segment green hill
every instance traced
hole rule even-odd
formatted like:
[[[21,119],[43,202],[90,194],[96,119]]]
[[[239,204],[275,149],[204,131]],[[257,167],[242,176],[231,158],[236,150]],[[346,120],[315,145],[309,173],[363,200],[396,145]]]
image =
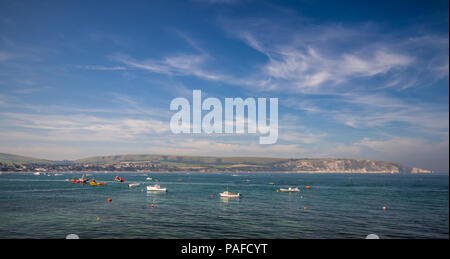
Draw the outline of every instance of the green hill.
[[[54,161],[36,158],[23,156],[17,155],[12,154],[0,153],[0,163],[7,164],[48,164],[55,164],[56,162]]]
[[[134,170],[141,169],[166,171],[200,171],[205,172],[228,171],[249,171],[258,172],[283,171],[305,173],[432,173],[432,171],[402,166],[392,162],[361,159],[324,158],[314,159],[291,159],[260,157],[229,157],[195,156],[157,155],[139,154],[130,154],[103,156],[98,156],[72,161],[54,161],[9,154],[0,153],[0,163],[6,165],[16,164],[49,166],[51,168],[57,167],[61,170]],[[13,170],[8,167],[7,170]]]
[[[111,163],[130,162],[146,162],[166,164],[171,163],[195,165],[227,165],[238,164],[242,163],[256,165],[265,165],[285,160],[286,159],[276,158],[252,157],[227,157],[193,156],[185,156],[163,155],[159,155],[125,154],[123,155],[99,156],[76,160],[75,163],[105,164],[106,163],[113,164]]]

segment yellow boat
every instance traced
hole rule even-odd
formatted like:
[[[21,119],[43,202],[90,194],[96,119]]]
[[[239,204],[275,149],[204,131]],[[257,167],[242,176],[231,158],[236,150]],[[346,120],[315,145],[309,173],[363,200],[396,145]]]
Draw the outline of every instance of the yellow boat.
[[[105,182],[96,182],[96,181],[94,178],[90,183],[91,186],[104,185],[105,185]]]

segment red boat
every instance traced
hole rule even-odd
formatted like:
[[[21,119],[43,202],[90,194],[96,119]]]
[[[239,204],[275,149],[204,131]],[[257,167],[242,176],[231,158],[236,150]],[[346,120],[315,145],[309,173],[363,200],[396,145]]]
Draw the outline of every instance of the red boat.
[[[72,182],[73,183],[83,183],[83,184],[87,182],[89,179],[84,178],[84,176],[80,177],[82,178],[77,179],[73,179]]]
[[[114,178],[114,181],[119,182],[124,182],[125,180],[124,179],[117,176]]]

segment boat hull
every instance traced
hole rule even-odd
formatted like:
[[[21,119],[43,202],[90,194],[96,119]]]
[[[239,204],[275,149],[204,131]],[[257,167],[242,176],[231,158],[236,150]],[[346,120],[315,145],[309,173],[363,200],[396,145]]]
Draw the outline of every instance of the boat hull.
[[[225,198],[239,198],[242,196],[239,194],[225,194],[221,193],[220,196],[220,197]]]
[[[90,182],[91,187],[92,186],[96,186],[105,185],[105,183],[103,182]]]
[[[280,189],[281,192],[299,192],[299,189]]]
[[[151,186],[147,186],[147,191],[163,192],[167,192],[167,188],[156,188]]]

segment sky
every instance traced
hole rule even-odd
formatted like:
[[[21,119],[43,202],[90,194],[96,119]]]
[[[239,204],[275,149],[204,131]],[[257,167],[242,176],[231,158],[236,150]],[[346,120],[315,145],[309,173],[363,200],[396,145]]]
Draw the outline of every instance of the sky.
[[[1,0],[0,5],[0,152],[59,160],[111,154],[157,154],[278,157],[291,158],[355,158],[393,161],[403,165],[448,172],[449,155],[449,1],[285,1],[241,0],[130,1],[41,1]],[[172,134],[169,124],[174,111],[169,110],[171,99],[182,97],[192,100],[192,89],[201,89],[203,98],[278,98],[279,112],[279,131],[277,144],[259,145],[257,134]]]

